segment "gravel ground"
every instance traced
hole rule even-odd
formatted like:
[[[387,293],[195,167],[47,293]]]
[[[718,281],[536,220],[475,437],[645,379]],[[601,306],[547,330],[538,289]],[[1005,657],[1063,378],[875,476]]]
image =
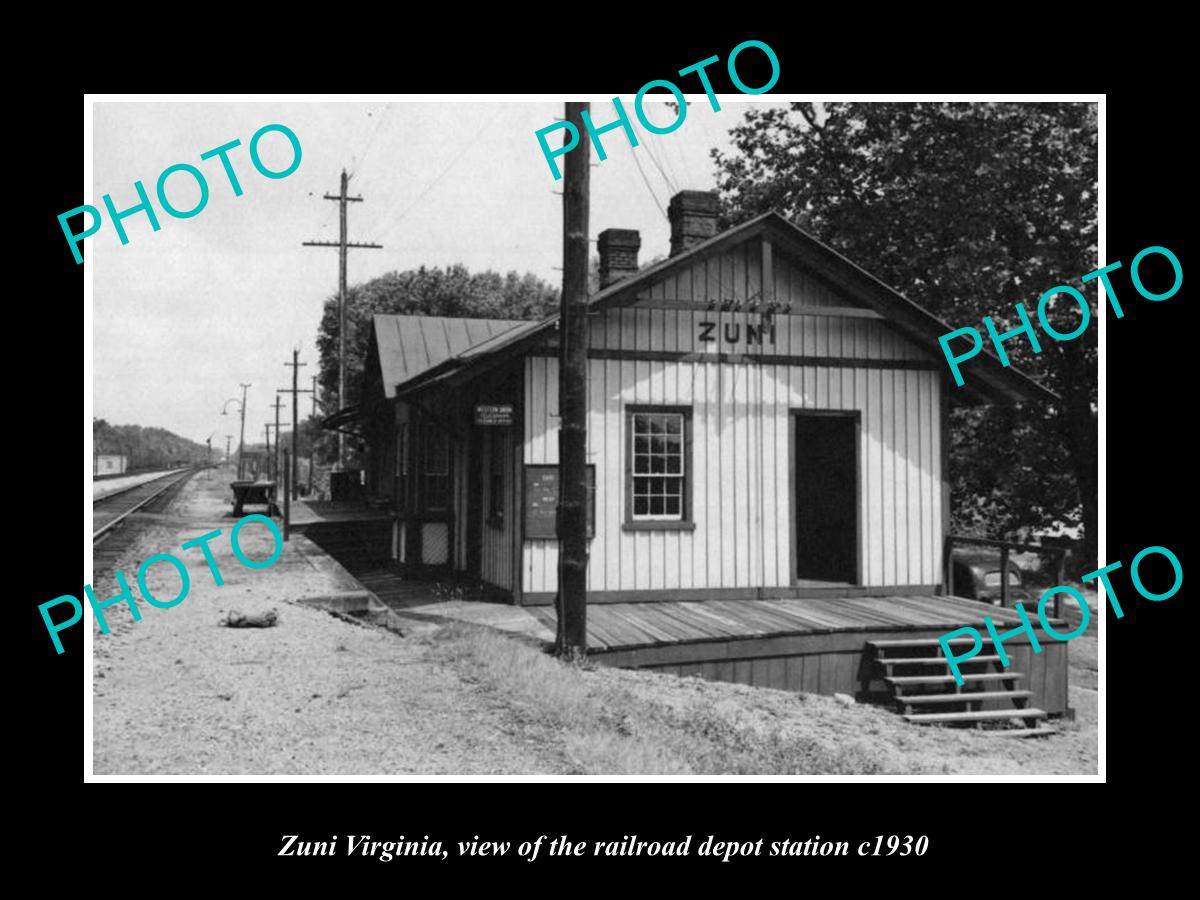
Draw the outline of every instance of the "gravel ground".
[[[161,610],[142,603],[143,620],[135,624],[124,607],[111,608],[111,635],[94,634],[94,774],[240,774],[553,773],[567,770],[554,735],[509,710],[504,700],[460,679],[454,669],[428,657],[428,644],[418,632],[405,636],[363,627],[293,602],[301,597],[335,592],[342,587],[313,566],[290,544],[277,564],[255,571],[237,563],[227,540],[232,521],[219,519],[228,508],[221,481],[197,479],[186,487],[173,511],[194,519],[187,528],[152,527],[121,567],[128,572],[150,553],[174,551],[188,562],[192,591],[179,606]],[[216,527],[224,531],[211,545],[225,585],[216,587],[198,550],[179,552],[179,544]],[[233,629],[218,625],[230,608],[252,615],[274,607],[280,614],[277,628]],[[267,558],[273,541],[264,526],[250,525],[241,534],[241,547],[253,559]],[[151,591],[168,599],[178,594],[179,578],[168,564],[153,567],[148,582]],[[115,580],[98,575],[98,597],[116,594]]]
[[[1094,636],[1072,642],[1071,702],[1079,716],[1055,737],[1022,740],[910,725],[888,710],[821,697],[635,671],[567,667],[511,637],[467,626],[444,626],[402,617],[384,617],[405,632],[370,627],[299,604],[301,598],[345,592],[347,573],[306,555],[304,539],[289,542],[279,562],[264,570],[246,569],[231,554],[228,485],[212,474],[189,482],[166,516],[146,522],[142,540],[119,565],[127,573],[152,553],[173,552],[187,561],[193,585],[185,602],[164,611],[142,603],[143,621],[134,624],[124,607],[111,608],[112,635],[94,634],[94,772],[98,775],[178,774],[316,775],[427,774],[459,775],[830,772],[954,774],[1095,774],[1097,755]],[[199,551],[178,551],[180,543],[221,527],[212,549],[225,583],[216,587]],[[275,608],[280,616],[277,628],[231,629],[218,624],[231,609],[254,615]],[[253,560],[268,557],[273,540],[261,524],[243,530],[241,546]],[[174,598],[180,585],[173,568],[163,565],[152,568],[148,586],[158,597]],[[97,596],[116,594],[112,576],[97,572]]]
[[[1006,738],[972,730],[911,725],[889,710],[866,704],[844,705],[831,697],[787,692],[635,671],[617,670],[598,675],[624,688],[647,703],[667,709],[676,721],[714,721],[731,732],[741,732],[752,753],[773,761],[774,755],[786,758],[788,745],[814,746],[830,757],[849,754],[852,759],[871,761],[869,774],[970,775],[996,774],[1011,775],[1097,774],[1096,693],[1071,689],[1070,702],[1076,709],[1077,720],[1059,722],[1060,734],[1033,739]],[[668,687],[662,680],[673,679]]]
[[[97,481],[92,483],[93,500],[100,499],[132,486],[154,480],[166,474],[171,470],[165,470],[157,472],[144,473]]]

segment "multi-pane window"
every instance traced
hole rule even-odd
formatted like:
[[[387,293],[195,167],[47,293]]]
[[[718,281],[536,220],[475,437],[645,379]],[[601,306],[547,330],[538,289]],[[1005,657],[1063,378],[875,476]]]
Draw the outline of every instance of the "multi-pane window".
[[[430,425],[425,429],[424,480],[423,489],[425,508],[426,512],[441,512],[449,510],[449,445],[446,433],[435,426]]]
[[[629,470],[631,482],[629,496],[633,521],[686,521],[688,517],[687,452],[687,437],[688,417],[684,411],[664,411],[638,409],[630,412],[629,421],[632,452]]]

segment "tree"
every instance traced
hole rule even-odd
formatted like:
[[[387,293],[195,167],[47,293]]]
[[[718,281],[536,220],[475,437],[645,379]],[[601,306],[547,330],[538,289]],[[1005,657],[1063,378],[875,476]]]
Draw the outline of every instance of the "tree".
[[[437,267],[391,272],[362,284],[348,287],[346,299],[346,405],[357,403],[360,396],[372,316],[378,314],[399,314],[486,318],[539,319],[555,311],[558,303],[558,290],[531,273],[522,275],[512,270],[504,276],[491,270],[472,274],[461,264],[442,269]],[[326,301],[317,341],[320,358],[318,386],[328,415],[336,411],[338,375],[338,324],[337,299],[335,295]],[[326,442],[326,458],[336,442]]]
[[[1056,285],[1080,286],[1080,276],[1095,269],[1097,225],[1097,137],[1094,104],[839,103],[750,110],[733,130],[733,152],[714,151],[726,226],[774,209],[950,324],[979,326],[982,315],[991,315],[1001,331],[1016,326],[1015,302],[1033,309],[1042,293]],[[1012,361],[1059,395],[1062,403],[954,408],[952,415],[953,529],[997,536],[1014,534],[1019,526],[1084,525],[1086,562],[1095,560],[1098,486],[1096,475],[1097,330],[1094,322],[1077,340],[1059,343],[1042,336],[1042,352],[1034,355],[1023,338],[1005,344]],[[1049,319],[1060,332],[1072,332],[1080,320],[1077,307],[1068,301],[1054,304]],[[1084,292],[1096,319],[1096,294],[1091,284]]]
[[[129,469],[165,468],[178,465],[203,463],[208,459],[208,446],[181,437],[162,428],[145,428],[135,425],[113,426],[103,419],[93,418],[93,452],[97,455],[124,455]]]

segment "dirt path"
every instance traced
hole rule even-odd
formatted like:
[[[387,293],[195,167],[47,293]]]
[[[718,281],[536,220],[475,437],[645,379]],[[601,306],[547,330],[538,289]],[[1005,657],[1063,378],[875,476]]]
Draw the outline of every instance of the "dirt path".
[[[281,560],[268,569],[250,570],[236,561],[231,550],[222,483],[215,479],[190,483],[171,511],[196,524],[152,527],[120,567],[129,574],[152,552],[173,552],[188,563],[192,591],[179,606],[161,610],[142,603],[143,620],[135,624],[123,606],[110,609],[111,635],[94,634],[94,774],[429,774],[560,773],[571,768],[555,734],[495,695],[459,678],[454,669],[429,659],[429,647],[421,634],[398,635],[360,626],[293,602],[303,597],[339,589],[289,544]],[[279,611],[279,626],[265,629],[230,629],[217,623],[231,609],[253,614],[274,607]],[[216,587],[199,550],[180,551],[178,545],[218,526],[223,534],[210,544],[225,585]],[[265,527],[253,524],[241,532],[241,547],[254,560],[268,557],[273,542]],[[179,578],[168,564],[152,568],[147,586],[167,600],[178,594]],[[97,573],[97,593],[101,598],[117,593],[109,573]]]

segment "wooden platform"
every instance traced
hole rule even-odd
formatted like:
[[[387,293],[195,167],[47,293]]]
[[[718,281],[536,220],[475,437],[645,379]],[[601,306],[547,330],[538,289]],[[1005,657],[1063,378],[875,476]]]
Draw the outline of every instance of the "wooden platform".
[[[940,633],[969,624],[982,628],[982,616],[989,616],[997,623],[1021,623],[1015,612],[957,598],[937,596],[890,596],[829,599],[711,600],[688,602],[620,603],[589,605],[587,625],[589,652],[627,651],[686,643],[724,641],[734,638],[751,638],[860,632],[936,630]],[[554,607],[528,607],[529,611],[553,632],[556,624]]]
[[[394,513],[385,508],[379,508],[363,502],[296,500],[291,503],[290,512],[290,528],[301,532],[310,527],[345,523],[390,521],[395,518]]]
[[[982,618],[991,617],[1001,631],[1021,624],[1015,612],[959,598],[940,596],[889,596],[804,599],[672,601],[590,604],[587,615],[588,655],[596,663],[796,691],[849,694],[859,699],[887,702],[891,697],[886,668],[879,664],[869,646],[873,641],[910,639],[923,645],[958,627],[973,626],[986,635]],[[450,579],[405,575],[395,569],[379,568],[354,573],[387,606],[400,614],[473,623],[532,637],[550,647],[557,629],[553,606],[524,607],[481,602]],[[1042,652],[1035,654],[1026,635],[1004,644],[1013,664],[1005,671],[1019,674],[1021,688],[1038,708],[1056,715],[1067,711],[1067,645],[1038,631]],[[986,639],[979,664],[996,666],[994,651]],[[1065,624],[1054,620],[1051,625],[1065,632]],[[944,691],[957,690],[952,682]]]
[[[786,690],[828,694],[843,693],[864,701],[891,702],[891,689],[870,645],[876,641],[912,638],[927,644],[949,631],[966,626],[976,627],[985,637],[980,653],[987,660],[993,653],[982,619],[989,616],[1003,632],[1021,624],[1014,612],[971,601],[945,596],[893,596],[828,599],[739,600],[596,605],[588,608],[589,657],[598,663]],[[1068,645],[1040,632],[1035,623],[1041,650],[1038,654],[1025,634],[1004,643],[1012,664],[1002,671],[1017,676],[1032,705],[1054,716],[1068,712],[1067,671]],[[526,607],[551,634],[555,626],[553,608]],[[1052,620],[1052,626],[1065,632],[1065,624]],[[952,680],[943,690],[956,691]]]

